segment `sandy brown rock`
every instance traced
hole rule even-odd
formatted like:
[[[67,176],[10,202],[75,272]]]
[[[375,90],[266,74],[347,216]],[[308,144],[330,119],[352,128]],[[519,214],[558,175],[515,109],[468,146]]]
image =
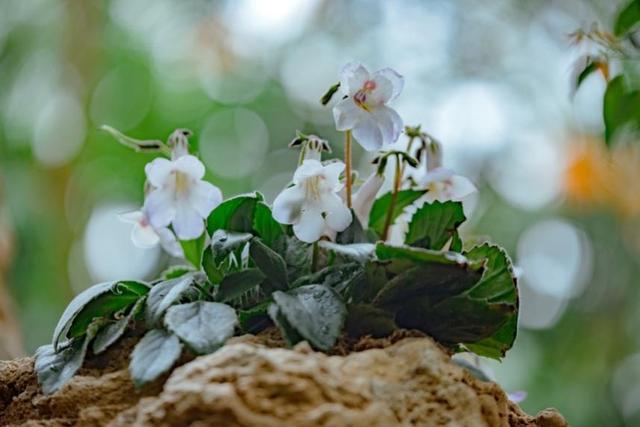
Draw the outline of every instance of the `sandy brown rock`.
[[[84,375],[75,378],[59,392],[47,398],[33,392],[34,382],[29,359],[13,362],[16,366],[0,368],[0,414],[8,408],[13,415],[0,415],[0,424],[49,425],[172,426],[355,426],[474,426],[560,427],[568,425],[556,411],[547,410],[534,417],[524,414],[517,405],[510,402],[498,385],[479,381],[451,361],[438,345],[427,338],[406,338],[386,348],[375,348],[340,357],[313,352],[305,343],[292,350],[265,347],[255,338],[235,339],[214,354],[198,358],[173,371],[162,389],[142,396],[133,389],[124,368],[100,376]],[[23,407],[23,416],[16,410]]]

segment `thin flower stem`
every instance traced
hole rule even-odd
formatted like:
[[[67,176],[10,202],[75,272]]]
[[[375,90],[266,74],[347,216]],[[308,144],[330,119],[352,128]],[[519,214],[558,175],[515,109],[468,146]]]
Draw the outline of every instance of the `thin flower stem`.
[[[352,142],[351,131],[347,130],[345,133],[345,152],[344,156],[345,158],[346,192],[346,198],[347,206],[350,210],[352,206]]]
[[[313,273],[317,271],[319,252],[318,242],[317,241],[313,243],[312,250],[311,273],[312,272]]]
[[[387,241],[389,229],[393,218],[393,213],[395,209],[396,199],[397,201],[397,195],[399,191],[403,172],[401,160],[399,155],[396,155],[396,166],[394,179],[394,183],[392,191],[391,199],[389,207],[385,221],[382,236],[382,241]]]
[[[410,157],[411,155],[411,150],[415,137],[411,136],[409,141],[408,144],[406,151],[406,152]],[[403,162],[402,164],[401,175],[401,179],[404,178],[404,174],[406,166],[406,163]],[[420,161],[419,158],[418,161]]]

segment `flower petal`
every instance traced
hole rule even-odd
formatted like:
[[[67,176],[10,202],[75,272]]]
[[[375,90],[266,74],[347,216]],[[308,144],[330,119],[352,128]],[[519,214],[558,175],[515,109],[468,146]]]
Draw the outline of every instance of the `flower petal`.
[[[184,258],[184,253],[182,248],[176,237],[172,231],[168,228],[162,228],[155,231],[159,237],[162,248],[171,256],[180,258]]]
[[[155,231],[150,225],[144,226],[137,225],[132,228],[131,237],[134,245],[140,248],[146,249],[154,247],[158,244],[160,239],[158,235]]]
[[[374,106],[380,106],[386,104],[391,98],[393,94],[393,84],[385,77],[378,75],[376,76],[374,75],[375,88],[373,89],[368,97],[368,103]]]
[[[385,106],[377,108],[373,111],[374,117],[378,124],[383,136],[383,145],[388,145],[392,144],[397,140],[401,133],[403,124],[402,120],[395,110]]]
[[[368,112],[357,106],[351,97],[349,97],[338,102],[333,108],[333,114],[336,127],[337,130],[342,131],[349,130],[353,128],[368,116]]]
[[[180,157],[174,161],[174,169],[183,173],[196,180],[202,179],[205,173],[205,168],[203,163],[196,157],[192,155],[185,155]]]
[[[222,194],[219,188],[208,182],[204,181],[197,181],[192,187],[189,196],[189,202],[192,208],[195,209],[202,218],[207,218],[211,211],[222,202]]]
[[[324,197],[322,202],[322,206],[324,210],[326,225],[333,230],[339,232],[345,230],[351,223],[353,219],[351,211],[344,203],[338,195],[333,193]]]
[[[323,167],[324,168],[323,172],[326,179],[326,185],[328,189],[334,192],[340,191],[343,187],[343,184],[341,183],[339,178],[341,173],[345,170],[345,165],[342,161],[337,161],[328,164]]]
[[[449,180],[454,176],[454,172],[448,168],[442,167],[437,168],[429,171],[421,177],[419,179],[419,184],[425,186],[431,183],[437,182],[441,182]]]
[[[340,88],[342,92],[348,95],[352,95],[363,87],[365,82],[370,78],[370,73],[362,64],[355,62],[350,62],[343,67],[340,73]]]
[[[154,228],[160,228],[168,226],[174,218],[176,213],[174,202],[173,193],[159,188],[149,193],[146,198],[144,204],[144,210],[147,214],[149,221]]]
[[[283,190],[276,198],[273,203],[273,210],[272,215],[275,220],[282,224],[292,224],[297,221],[300,216],[303,203],[305,199],[304,191],[298,186],[294,185]]]
[[[189,206],[183,205],[177,207],[175,218],[172,222],[173,228],[177,236],[181,240],[190,240],[195,239],[201,236],[204,230],[204,220],[196,210]]]
[[[148,180],[151,185],[158,188],[163,186],[171,173],[174,167],[173,162],[167,159],[163,158],[157,158],[150,162],[145,165],[145,172]]]
[[[374,172],[362,185],[354,195],[352,202],[352,208],[360,222],[365,226],[368,224],[369,215],[377,194],[384,182],[384,177]]]
[[[476,186],[469,179],[464,176],[460,175],[454,175],[451,179],[451,186],[449,190],[452,200],[460,200],[471,194],[475,193],[477,190]]]
[[[391,68],[384,68],[373,73],[373,79],[377,84],[379,78],[383,78],[389,81],[392,89],[390,97],[385,102],[391,101],[397,97],[402,91],[404,86],[404,77]]]
[[[376,151],[382,148],[384,141],[382,133],[376,121],[371,116],[365,120],[359,123],[353,130],[353,135],[356,141],[367,151]]]
[[[145,217],[144,213],[140,210],[136,210],[136,211],[127,212],[120,214],[118,214],[118,219],[122,221],[123,222],[134,224],[140,224],[144,221],[143,220]]]
[[[295,183],[299,183],[310,177],[315,176],[321,174],[323,170],[323,166],[321,162],[317,160],[313,159],[306,159],[296,170],[294,174],[293,181]]]
[[[325,228],[325,222],[320,211],[316,209],[309,209],[303,211],[298,222],[293,225],[293,231],[297,238],[303,242],[312,243],[320,239]]]

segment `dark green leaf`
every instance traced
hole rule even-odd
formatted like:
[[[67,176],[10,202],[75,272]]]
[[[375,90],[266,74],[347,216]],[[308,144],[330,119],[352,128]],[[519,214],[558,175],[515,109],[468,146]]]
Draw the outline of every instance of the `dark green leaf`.
[[[228,302],[234,300],[249,291],[257,287],[265,278],[264,274],[257,268],[250,268],[247,269],[231,273],[225,276],[218,287],[217,299],[222,302]]]
[[[604,96],[603,109],[603,114],[605,126],[605,140],[610,144],[616,129],[627,120],[627,116],[625,104],[626,102],[626,92],[624,78],[621,74],[609,82]]]
[[[242,249],[254,236],[250,233],[229,231],[220,229],[215,232],[212,236],[211,246],[213,253],[215,262],[219,265],[229,254],[241,251]]]
[[[346,295],[345,299],[352,304],[371,303],[375,297],[386,284],[389,280],[388,275],[387,266],[380,262],[376,261],[366,263],[361,273],[355,276],[348,283],[344,292],[339,291],[342,295]]]
[[[175,334],[193,350],[199,354],[206,354],[211,353],[221,347],[234,333],[238,320],[235,310],[226,304],[202,301],[198,301],[190,303],[171,306],[167,311],[164,320],[167,329]]]
[[[407,245],[422,247],[428,249],[440,250],[454,235],[458,227],[464,222],[466,218],[463,211],[462,203],[450,201],[443,202],[435,201],[432,203],[426,203],[416,211],[411,220],[405,239]]]
[[[92,286],[79,294],[72,300],[63,313],[54,331],[52,343],[56,350],[61,340],[68,337],[76,337],[84,334],[90,323],[96,318],[110,315],[136,302],[138,298],[149,291],[149,287],[143,283],[132,281],[125,281],[121,282],[107,282]]]
[[[373,258],[375,250],[375,245],[370,243],[339,244],[327,241],[320,241],[319,246],[324,249],[330,250],[347,261],[354,261],[364,263]]]
[[[277,327],[278,327],[287,345],[291,347],[300,342],[304,340],[304,339],[291,325],[287,319],[283,314],[278,305],[274,303],[268,307],[268,312],[269,316]]]
[[[175,335],[160,329],[152,329],[145,334],[135,347],[131,355],[131,361],[129,367],[129,371],[136,387],[139,388],[156,379],[171,368],[180,357],[182,349],[179,338]]]
[[[618,37],[624,36],[637,26],[638,22],[640,22],[640,1],[636,0],[633,0],[619,13],[614,26],[614,34]]]
[[[92,345],[93,354],[99,354],[103,352],[117,341],[122,336],[133,319],[140,311],[144,305],[145,301],[144,296],[137,301],[128,314],[115,321],[108,324],[97,333]]]
[[[363,266],[359,263],[351,262],[353,263],[339,264],[328,266],[314,273],[299,277],[293,284],[291,288],[296,288],[308,285],[320,284],[333,289],[340,294],[346,292],[352,285],[353,281],[363,274]]]
[[[255,208],[253,220],[253,229],[255,232],[267,246],[277,251],[281,251],[284,249],[286,237],[282,225],[280,224],[273,218],[271,210],[268,205],[263,202],[257,202]]]
[[[583,82],[594,72],[598,70],[601,65],[600,58],[591,56],[590,55],[585,57],[580,58],[579,63],[575,66],[582,68],[574,73],[575,77],[575,81],[571,82],[572,86],[572,94],[574,94],[580,87]]]
[[[216,231],[220,229],[239,232],[251,232],[253,228],[254,211],[257,203],[265,198],[261,194],[256,192],[251,194],[241,195],[225,200],[212,211],[207,220],[207,230],[211,236]]]
[[[239,323],[242,330],[247,333],[256,333],[266,328],[270,324],[269,320],[268,309],[272,302],[271,300],[267,300],[255,306],[238,312]]]
[[[195,239],[189,240],[180,240],[180,244],[183,250],[185,257],[196,269],[200,269],[202,262],[202,258],[207,236],[205,231],[201,236]]]
[[[189,273],[195,272],[194,271],[193,267],[186,265],[176,265],[168,268],[162,272],[160,276],[161,276],[162,280],[168,280],[177,278]]]
[[[194,274],[189,274],[175,279],[159,282],[152,287],[147,298],[146,305],[145,316],[147,325],[151,326],[158,325],[165,311],[173,304],[179,301],[180,299],[194,283]]]
[[[312,257],[312,245],[302,242],[294,237],[288,237],[285,253],[285,260],[288,267],[288,277],[296,277],[310,273],[310,268]]]
[[[472,270],[478,269],[483,265],[481,261],[470,262],[466,257],[454,252],[444,252],[406,246],[392,246],[381,242],[376,245],[376,255],[379,260],[404,260],[414,262],[431,262],[441,264],[464,266],[469,263]],[[399,262],[400,267],[404,267],[411,264]],[[403,271],[405,268],[399,268],[396,272]]]
[[[250,256],[254,263],[259,268],[266,278],[264,285],[267,292],[270,293],[277,290],[284,290],[288,289],[287,265],[281,256],[258,239],[254,239],[250,245]]]
[[[225,272],[224,268],[218,263],[217,263],[213,254],[212,248],[210,246],[206,248],[203,254],[203,268],[208,279],[212,284],[219,284],[222,280],[224,276]]]
[[[337,234],[335,241],[340,244],[345,244],[364,243],[368,242],[368,237],[364,230],[362,225],[358,219],[354,211],[351,209],[352,217],[352,221],[347,228],[341,232]]]
[[[369,218],[369,229],[373,229],[378,235],[382,235],[387,214],[390,208],[392,195],[390,191],[377,199],[374,203],[371,210]],[[391,224],[393,224],[398,216],[402,213],[404,209],[415,201],[425,193],[425,191],[407,190],[403,190],[397,193],[395,206],[392,213]]]
[[[308,285],[286,292],[276,291],[272,296],[280,311],[289,323],[302,337],[310,342],[315,347],[322,350],[327,350],[332,347],[340,334],[346,317],[346,308],[339,295],[333,289],[320,285]]]
[[[322,105],[327,105],[331,100],[335,93],[338,91],[340,87],[340,83],[338,82],[330,87],[324,95],[322,96],[320,101]]]
[[[390,335],[397,327],[393,319],[393,315],[386,311],[371,305],[363,304],[348,305],[348,313],[346,321],[346,329],[350,336],[355,337],[359,337],[369,335],[376,338],[383,337]]]

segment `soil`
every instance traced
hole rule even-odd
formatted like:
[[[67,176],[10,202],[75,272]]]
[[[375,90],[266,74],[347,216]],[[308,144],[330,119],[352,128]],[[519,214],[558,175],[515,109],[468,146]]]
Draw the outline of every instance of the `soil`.
[[[258,336],[248,335],[234,338],[214,354],[195,358],[186,354],[173,372],[140,390],[134,388],[127,371],[129,353],[139,338],[128,336],[102,355],[89,357],[78,374],[58,392],[46,397],[40,392],[33,370],[33,358],[24,358],[0,363],[0,426],[232,426],[236,427],[303,426],[369,427],[420,426],[480,427],[484,426],[543,427],[560,427],[569,425],[555,410],[546,410],[531,417],[509,400],[498,384],[478,380],[450,360],[450,355],[431,339],[413,331],[400,331],[385,339],[340,340],[330,355],[314,352],[305,342],[292,349],[285,349],[277,330],[268,330]]]

